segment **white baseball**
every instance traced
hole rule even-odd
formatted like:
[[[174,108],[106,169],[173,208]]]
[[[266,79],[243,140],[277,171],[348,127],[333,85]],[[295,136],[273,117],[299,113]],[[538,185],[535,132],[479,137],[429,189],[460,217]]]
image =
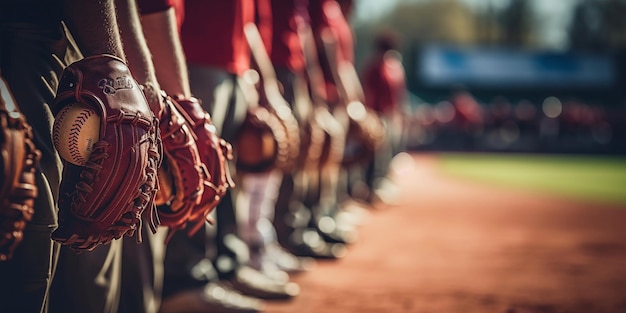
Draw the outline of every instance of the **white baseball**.
[[[52,135],[54,144],[60,156],[65,160],[76,165],[84,165],[89,158],[93,150],[93,145],[99,140],[100,122],[100,118],[96,112],[87,105],[79,103],[74,103],[66,106],[55,116]]]

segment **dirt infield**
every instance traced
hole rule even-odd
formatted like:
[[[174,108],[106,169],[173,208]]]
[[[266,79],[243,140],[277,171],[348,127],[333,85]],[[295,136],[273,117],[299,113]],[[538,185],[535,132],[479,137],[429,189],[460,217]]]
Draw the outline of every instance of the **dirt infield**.
[[[401,189],[399,205],[370,209],[366,223],[359,228],[359,241],[351,247],[345,259],[318,263],[312,271],[293,278],[302,288],[302,294],[290,302],[269,302],[264,312],[446,312],[501,312],[506,313],[543,312],[605,312],[615,313],[626,312],[626,208],[570,201],[566,199],[540,196],[503,187],[476,183],[443,176],[437,169],[436,155],[414,155],[411,162],[401,164],[395,173]]]

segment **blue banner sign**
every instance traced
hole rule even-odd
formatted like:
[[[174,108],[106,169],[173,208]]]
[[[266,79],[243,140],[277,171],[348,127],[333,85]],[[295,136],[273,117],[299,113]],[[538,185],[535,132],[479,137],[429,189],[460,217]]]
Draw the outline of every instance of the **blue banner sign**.
[[[587,54],[532,52],[491,48],[456,48],[433,46],[423,49],[420,53],[416,70],[421,82],[424,86],[443,87],[462,84],[467,86],[492,88],[496,87],[513,88],[609,88],[616,82],[617,76],[615,62],[610,56],[599,54]]]

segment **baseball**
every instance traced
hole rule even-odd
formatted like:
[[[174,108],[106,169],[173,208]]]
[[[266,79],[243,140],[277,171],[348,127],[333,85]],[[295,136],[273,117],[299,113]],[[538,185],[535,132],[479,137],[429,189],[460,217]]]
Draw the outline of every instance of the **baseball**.
[[[87,105],[79,103],[74,103],[66,106],[55,116],[52,135],[54,144],[60,156],[65,160],[76,165],[83,166],[89,158],[92,152],[94,144],[99,140],[100,122],[100,118],[96,112]]]

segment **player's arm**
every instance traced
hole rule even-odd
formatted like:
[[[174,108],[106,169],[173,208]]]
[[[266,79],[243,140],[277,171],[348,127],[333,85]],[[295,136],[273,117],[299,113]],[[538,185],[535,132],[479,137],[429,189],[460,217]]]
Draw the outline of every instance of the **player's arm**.
[[[144,87],[144,93],[153,112],[159,119],[162,114],[163,108],[160,92],[161,88],[155,73],[155,69],[150,52],[143,34],[136,1],[134,0],[114,0],[117,8],[118,16],[118,22],[121,33],[121,38],[123,43],[128,65],[138,83]]]
[[[152,54],[153,61],[156,65],[156,75],[162,88],[170,95],[182,96],[184,98],[189,98],[191,94],[187,72],[186,61],[179,35],[176,19],[175,11],[173,7],[169,7],[168,9],[156,12],[150,12],[141,16],[141,21],[146,40]]]
[[[110,54],[125,59],[116,19],[115,8],[113,0],[95,0],[91,1],[79,0],[63,0],[64,14],[64,19],[72,35],[76,41],[82,53],[86,56],[102,54]]]

